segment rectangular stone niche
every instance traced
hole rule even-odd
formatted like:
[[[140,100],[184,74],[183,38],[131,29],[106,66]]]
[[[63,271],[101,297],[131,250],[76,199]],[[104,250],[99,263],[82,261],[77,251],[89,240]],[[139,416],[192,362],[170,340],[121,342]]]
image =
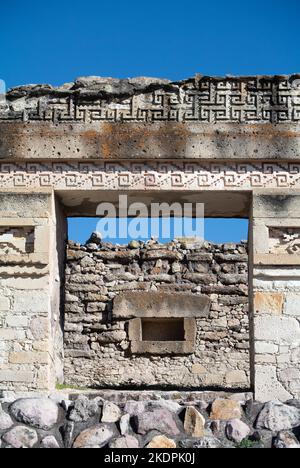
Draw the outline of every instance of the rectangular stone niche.
[[[185,336],[184,319],[141,319],[142,335],[142,341],[185,341]]]
[[[129,324],[129,339],[131,343],[131,354],[185,355],[183,354],[193,354],[195,350],[196,335],[197,329],[196,318],[202,318],[208,315],[210,308],[210,300],[207,296],[203,296],[183,293],[149,292],[129,292],[118,295],[115,299],[113,313],[115,318],[130,319]]]
[[[174,319],[162,319],[158,318],[148,319],[138,319],[132,319],[129,323],[129,338],[131,342],[131,350],[132,354],[174,355],[178,355],[193,354],[195,350],[196,330],[196,321],[194,318]]]

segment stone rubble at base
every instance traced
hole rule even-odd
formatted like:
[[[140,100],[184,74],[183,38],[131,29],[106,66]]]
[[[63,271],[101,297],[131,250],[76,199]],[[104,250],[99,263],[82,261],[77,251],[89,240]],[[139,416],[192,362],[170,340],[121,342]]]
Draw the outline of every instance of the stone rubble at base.
[[[191,400],[184,403],[159,399],[150,401],[143,400],[133,401],[117,405],[100,397],[93,398],[82,394],[75,398],[73,394],[59,397],[57,393],[56,399],[44,398],[21,399],[11,403],[2,399],[2,407],[0,411],[0,421],[6,423],[0,427],[0,448],[96,448],[129,449],[145,448],[150,449],[201,448],[300,448],[300,401],[293,400],[283,403],[276,401],[260,404],[250,399],[238,400],[238,395],[231,398],[220,398],[208,401],[202,400]],[[123,418],[128,419],[128,424],[119,429]]]

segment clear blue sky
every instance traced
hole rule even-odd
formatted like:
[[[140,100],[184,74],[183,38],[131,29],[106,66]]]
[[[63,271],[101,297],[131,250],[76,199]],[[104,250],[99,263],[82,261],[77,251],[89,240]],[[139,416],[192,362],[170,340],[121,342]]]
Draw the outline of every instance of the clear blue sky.
[[[33,0],[10,0],[1,4],[0,9],[1,26],[0,31],[1,56],[0,63],[0,78],[4,79],[9,87],[27,83],[50,83],[56,85],[71,81],[77,76],[92,75],[123,77],[147,75],[177,80],[199,73],[208,75],[287,74],[300,72],[300,0],[232,0],[198,1],[187,3],[176,0],[154,0],[147,2],[132,0],[115,0],[111,2],[98,0],[52,0],[48,2]],[[218,224],[210,221],[207,226],[206,237],[216,241],[238,240],[247,236],[246,223],[237,221]],[[82,240],[93,227],[93,223],[77,221],[77,227],[70,230],[70,236]]]

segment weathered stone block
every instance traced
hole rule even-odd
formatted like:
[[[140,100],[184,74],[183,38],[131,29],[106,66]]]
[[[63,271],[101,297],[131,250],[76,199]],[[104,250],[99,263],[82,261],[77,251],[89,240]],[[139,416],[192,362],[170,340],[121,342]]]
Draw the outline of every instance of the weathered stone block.
[[[30,329],[33,336],[36,340],[41,340],[49,337],[50,333],[50,323],[49,319],[48,319],[40,317],[33,319],[30,323]]]
[[[8,340],[6,341],[16,340],[20,336],[18,332],[12,329],[6,328],[7,329],[2,328],[4,329],[0,329],[0,340],[3,341]],[[24,336],[25,338],[25,333]]]
[[[0,217],[25,218],[32,218],[33,213],[35,218],[48,218],[51,211],[51,194],[50,190],[42,192],[42,190],[37,193],[17,193],[14,189],[10,192],[4,192],[0,193],[0,204],[1,208],[0,213]]]
[[[0,311],[8,311],[10,308],[10,300],[6,297],[0,297]]]
[[[267,316],[263,315],[261,316],[257,316],[255,320],[255,324],[256,330],[255,334],[256,340],[263,341],[269,341],[273,343],[280,344],[289,344],[300,345],[300,325],[298,321],[293,318],[283,317]]]
[[[213,275],[209,274],[195,273],[188,273],[183,276],[183,278],[186,280],[200,284],[211,285],[217,283],[217,278]]]
[[[204,435],[205,419],[194,407],[190,406],[186,408],[186,410],[184,422],[184,429],[187,435],[196,438],[202,438]]]
[[[152,318],[157,317],[171,318],[172,317],[206,317],[209,311],[210,301],[207,296],[198,296],[190,294],[180,293],[174,293],[172,294],[163,292],[127,293],[126,292],[117,296],[114,301],[113,312],[114,317],[123,318],[148,317]]]
[[[9,362],[12,364],[48,364],[50,358],[48,353],[42,352],[33,352],[27,351],[29,352],[22,352],[10,353],[9,358]]]
[[[34,375],[33,372],[29,371],[21,371],[18,369],[14,370],[8,369],[6,370],[0,370],[0,382],[17,382],[32,383]]]
[[[277,375],[277,370],[275,366],[265,365],[256,365],[255,370],[255,399],[261,402],[265,402],[269,401],[273,399],[277,399],[282,401],[286,401],[292,397],[292,396],[284,387],[278,380]]]
[[[284,369],[279,372],[280,380],[284,382],[290,382],[295,380],[299,380],[300,381],[300,368],[290,367],[286,369]]]
[[[284,191],[280,193],[275,193],[270,191],[269,193],[265,193],[261,194],[256,193],[253,199],[253,214],[254,218],[300,218],[300,196],[297,194],[291,194]]]
[[[17,327],[18,328],[26,328],[28,325],[28,321],[29,321],[28,317],[24,316],[16,315],[9,315],[6,319],[6,323],[7,327],[11,327],[13,328]]]
[[[181,260],[183,259],[183,255],[177,251],[173,251],[164,249],[159,249],[157,250],[149,250],[144,253],[143,258],[145,260],[150,260],[165,259],[173,261],[176,260]]]
[[[228,421],[234,419],[241,419],[242,415],[242,409],[240,403],[236,401],[232,400],[220,399],[216,399],[212,406],[210,417],[213,420]]]
[[[281,315],[283,313],[284,295],[281,293],[256,292],[254,296],[254,312],[259,314]]]
[[[248,283],[248,278],[247,274],[221,274],[219,275],[219,279],[223,284],[227,285],[246,284]]]
[[[291,316],[300,317],[300,293],[298,294],[287,293],[286,298],[286,303],[284,313]]]
[[[248,379],[246,374],[245,371],[236,370],[234,371],[228,372],[226,375],[226,383],[230,385],[243,385],[248,383]]]
[[[125,331],[120,330],[114,330],[110,331],[104,332],[98,335],[97,339],[99,343],[117,343],[122,341],[126,339],[127,336]]]
[[[14,312],[35,313],[48,312],[50,309],[50,302],[49,295],[48,291],[39,290],[41,291],[16,291],[14,297]]]
[[[255,352],[258,354],[274,354],[278,353],[279,348],[278,345],[276,345],[272,343],[260,341],[257,341],[255,344]]]

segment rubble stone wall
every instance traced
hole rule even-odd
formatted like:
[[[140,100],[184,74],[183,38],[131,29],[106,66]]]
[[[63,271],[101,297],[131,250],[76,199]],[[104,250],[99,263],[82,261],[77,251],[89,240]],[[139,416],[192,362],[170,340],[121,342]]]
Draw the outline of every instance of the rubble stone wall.
[[[93,239],[85,245],[69,242],[67,255],[64,338],[65,348],[64,371],[65,383],[78,387],[111,388],[177,388],[196,389],[203,388],[250,389],[249,329],[248,306],[248,262],[247,247],[246,243],[217,245],[207,243],[203,245],[176,241],[166,245],[151,241],[144,243],[133,242],[127,246],[116,246]],[[182,294],[182,305],[178,304],[176,316],[184,315],[185,301],[192,296],[206,297],[210,300],[207,314],[200,314],[196,319],[196,336],[192,351],[185,354],[168,353],[168,341],[161,355],[150,351],[147,345],[145,354],[135,354],[130,339],[130,325],[133,316],[120,313],[120,301],[118,301],[118,315],[114,305],[119,297],[134,295],[141,292],[147,309],[147,293],[151,302],[155,294],[180,293],[179,302]],[[144,316],[141,309],[139,317]]]

